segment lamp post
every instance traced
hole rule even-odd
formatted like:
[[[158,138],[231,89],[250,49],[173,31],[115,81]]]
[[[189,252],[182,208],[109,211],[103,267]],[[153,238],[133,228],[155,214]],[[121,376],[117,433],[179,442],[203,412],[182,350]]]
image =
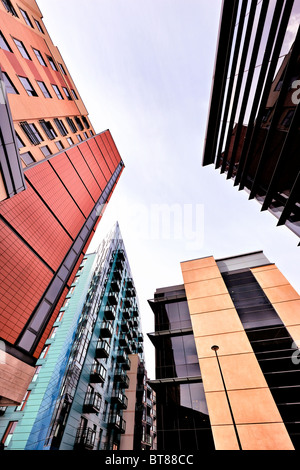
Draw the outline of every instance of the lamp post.
[[[239,450],[242,450],[242,448],[240,440],[237,429],[232,410],[229,398],[224,379],[222,371],[217,352],[219,350],[219,346],[217,345],[213,345],[211,348],[215,353],[219,369],[225,393],[227,399],[228,405],[233,423],[234,428],[238,444],[239,448]]]

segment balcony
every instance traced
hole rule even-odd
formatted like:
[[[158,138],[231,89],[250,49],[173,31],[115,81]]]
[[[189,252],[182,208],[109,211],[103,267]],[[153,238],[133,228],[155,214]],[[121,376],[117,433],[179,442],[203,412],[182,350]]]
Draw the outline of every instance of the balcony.
[[[125,434],[126,426],[126,422],[121,416],[116,413],[114,413],[110,415],[110,419],[109,420],[108,425],[113,428],[117,431],[123,434],[124,432]]]
[[[123,303],[126,308],[130,308],[132,305],[132,299],[128,297],[124,299],[124,303]]]
[[[94,430],[90,428],[79,428],[77,431],[74,445],[75,449],[88,450],[93,450],[96,434]]]
[[[143,342],[144,340],[143,333],[139,331],[138,334],[138,340],[139,342]]]
[[[127,321],[122,321],[121,326],[121,331],[127,333],[129,330],[129,325]]]
[[[152,417],[147,415],[146,418],[146,423],[150,425],[151,427],[152,425]]]
[[[92,367],[90,377],[90,382],[93,383],[104,383],[106,376],[106,370],[103,365],[95,361],[95,362]]]
[[[122,368],[118,368],[115,372],[115,376],[114,378],[116,383],[119,383],[121,387],[126,388],[130,387],[129,386],[129,378],[127,374]]]
[[[97,358],[106,358],[109,356],[110,352],[110,345],[105,340],[99,339],[96,346],[96,353],[95,353]]]
[[[128,347],[128,338],[126,334],[121,334],[119,338],[119,342],[120,346],[124,347]]]
[[[134,286],[133,279],[131,278],[127,278],[126,281],[126,287],[131,288],[135,287]]]
[[[146,403],[148,407],[152,408],[153,404],[151,399],[150,398],[146,398]]]
[[[118,404],[122,409],[126,409],[128,405],[128,399],[126,395],[120,390],[114,390],[111,397],[111,402],[114,403]]]
[[[134,318],[138,318],[139,314],[139,311],[137,307],[134,307],[132,310],[132,314]]]
[[[113,252],[113,256],[115,256],[117,252],[117,257],[117,258],[122,261],[126,261],[124,260],[126,259],[124,250],[120,250],[122,249],[118,250],[114,250]]]
[[[112,280],[113,281],[121,282],[122,278],[122,271],[120,270],[114,270]]]
[[[146,435],[145,442],[148,446],[152,446],[152,440],[153,440],[151,435],[147,434]]]
[[[118,295],[116,293],[111,290],[110,290],[107,296],[107,304],[110,306],[116,306],[118,303]]]
[[[123,311],[123,318],[127,320],[130,318],[130,308],[124,308]]]
[[[104,321],[101,326],[100,330],[100,334],[102,338],[108,338],[112,337],[113,332],[113,328],[111,323],[108,321]]]
[[[143,352],[143,344],[139,342],[138,344],[137,342],[137,351],[141,353]]]
[[[116,279],[115,280],[114,276],[111,282],[111,290],[116,293],[120,291],[121,284],[120,280]]]
[[[136,296],[136,291],[134,287],[128,288],[127,286],[126,291],[125,293],[126,297],[130,297],[131,298]]]
[[[87,393],[87,394],[84,401],[83,408],[83,413],[97,413],[100,411],[101,403],[101,396],[100,394],[96,392],[97,393]]]
[[[129,370],[131,365],[131,361],[130,360],[125,352],[125,351],[120,350],[117,355],[117,362],[121,364],[124,370]]]
[[[114,320],[116,315],[116,311],[115,306],[111,305],[106,305],[104,310],[105,314],[105,318],[108,320]]]

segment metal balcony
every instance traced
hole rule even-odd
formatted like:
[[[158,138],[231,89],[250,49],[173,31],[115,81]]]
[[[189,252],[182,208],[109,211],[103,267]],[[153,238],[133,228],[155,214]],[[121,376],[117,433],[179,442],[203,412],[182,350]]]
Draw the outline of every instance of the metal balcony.
[[[90,382],[93,383],[104,383],[106,376],[106,370],[102,364],[95,362],[92,367],[90,377]]]
[[[93,450],[96,434],[94,430],[90,428],[80,428],[77,430],[74,447],[77,449],[88,450]]]
[[[111,286],[110,286],[112,291],[118,293],[120,290],[121,284],[120,280],[117,279],[113,277],[112,281],[111,282]]]
[[[128,338],[126,334],[121,334],[119,338],[119,342],[120,346],[124,347],[128,347]]]
[[[123,303],[126,308],[130,308],[132,305],[132,298],[126,297],[128,298],[125,298]]]
[[[130,297],[131,298],[136,296],[136,291],[134,287],[128,288],[127,286],[126,291],[125,293],[126,297]]]
[[[105,340],[99,339],[96,346],[96,357],[99,358],[106,358],[109,356],[110,352],[110,345]]]
[[[119,369],[116,369],[114,378],[115,382],[120,384],[120,386],[124,388],[128,388],[129,386],[129,378],[127,374],[122,368],[117,368]]]
[[[139,331],[138,334],[138,340],[139,342],[143,342],[144,340],[143,333]]]
[[[84,401],[83,408],[83,412],[86,413],[97,413],[100,411],[101,405],[101,396],[100,394],[96,392],[97,393],[87,393],[87,394]]]
[[[131,362],[124,350],[120,350],[117,355],[117,362],[122,364],[123,369],[128,370],[130,369],[131,363]]]
[[[107,338],[112,337],[113,332],[113,328],[112,324],[108,321],[104,321],[101,326],[100,329],[100,334],[102,338]]]
[[[126,427],[126,422],[121,416],[116,413],[112,413],[114,414],[111,414],[109,420],[108,425],[121,433],[125,433]]]
[[[121,331],[127,333],[129,330],[129,325],[127,321],[122,321],[121,326]]]
[[[117,252],[117,258],[122,261],[125,261],[126,258],[124,250],[120,249],[121,250],[114,250],[112,254],[114,257],[116,254]]]
[[[126,395],[120,390],[114,390],[111,397],[111,402],[114,403],[118,404],[120,408],[125,409],[127,408],[128,404],[128,399]]]
[[[143,352],[143,344],[139,342],[138,344],[137,342],[137,351],[141,353]]]
[[[132,310],[132,315],[135,319],[136,318],[139,316],[139,311],[137,307],[134,307]]]
[[[130,318],[130,314],[131,314],[130,308],[124,308],[122,312],[123,312],[123,318],[127,320]]]
[[[119,283],[122,279],[122,270],[115,270],[113,271],[113,275],[112,280],[114,281],[118,281]]]
[[[133,279],[131,278],[127,278],[126,281],[126,286],[129,288],[133,288],[134,286]]]
[[[116,316],[116,309],[114,305],[106,305],[104,310],[105,314],[105,318],[108,320],[114,320]]]
[[[110,290],[107,296],[107,304],[111,306],[116,306],[118,303],[118,295],[114,292],[111,290]]]

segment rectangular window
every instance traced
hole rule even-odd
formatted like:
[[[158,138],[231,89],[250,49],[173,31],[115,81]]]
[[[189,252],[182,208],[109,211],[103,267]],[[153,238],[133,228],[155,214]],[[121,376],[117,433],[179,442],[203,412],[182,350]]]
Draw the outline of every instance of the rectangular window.
[[[0,48],[6,50],[10,52],[12,52],[12,51],[5,38],[2,33],[1,31],[0,34]]]
[[[9,422],[3,437],[1,441],[4,447],[7,447],[12,439],[13,433],[18,423],[18,421],[11,421]]]
[[[19,40],[15,38],[13,38],[14,41],[17,47],[23,58],[30,60],[32,60],[31,59],[22,41]]]
[[[63,100],[63,97],[57,85],[53,84],[52,85],[52,86],[58,98],[58,99]]]
[[[66,117],[69,126],[72,132],[75,133],[77,132],[77,128],[75,124],[72,119],[72,118],[67,117],[67,119]]]
[[[31,153],[29,152],[25,152],[25,153],[20,155],[20,156],[22,160],[25,164],[25,165],[29,166],[30,164],[35,163],[35,161]]]
[[[46,146],[40,147],[40,149],[45,157],[50,156],[52,153],[47,145]]]
[[[56,138],[57,136],[57,135],[50,121],[40,120],[39,122],[44,131],[49,139],[52,140]]]
[[[65,75],[67,75],[65,70],[62,64],[59,63],[58,65],[59,65],[61,72]]]
[[[87,140],[89,137],[87,132],[84,132],[84,135]]]
[[[67,137],[67,141],[71,147],[72,144],[73,146],[74,144],[74,143],[71,137],[69,137],[68,139]]]
[[[78,97],[74,89],[71,89],[71,93],[72,93],[75,100],[78,100]]]
[[[62,120],[57,118],[55,118],[54,121],[59,131],[62,136],[66,136],[68,133],[68,131],[65,126]]]
[[[13,15],[14,16],[18,17],[18,16],[13,6],[12,5],[10,0],[2,0],[2,2],[7,11]]]
[[[2,74],[6,90],[7,93],[14,94],[19,94],[17,90],[9,77],[5,72],[2,72]]]
[[[40,355],[40,359],[44,359],[47,355],[49,351],[51,345],[50,344],[46,346],[45,346],[42,351]]]
[[[80,131],[81,129],[81,132],[84,128],[84,127],[79,117],[77,116],[75,116],[75,120],[77,125]]]
[[[38,20],[34,19],[36,25],[39,31],[44,34],[44,32]]]
[[[27,402],[30,395],[31,391],[27,390],[23,399],[20,405],[15,408],[15,411],[22,411],[24,408]]]
[[[27,77],[23,77],[19,76],[19,78],[26,91],[29,96],[38,96],[35,90]]]
[[[56,143],[55,141],[56,147],[57,145],[58,150],[63,150],[64,148],[64,147],[61,141],[57,141]]]
[[[52,97],[44,82],[40,81],[37,81],[38,84],[45,98],[52,98]]]
[[[33,50],[38,60],[41,65],[46,67],[47,65],[40,51],[34,48],[33,49]]]
[[[19,136],[17,132],[15,132],[17,140],[18,147],[19,149],[25,147],[25,144],[24,143]]]
[[[83,140],[80,134],[78,134],[77,137],[79,142],[81,142]]]
[[[33,27],[32,23],[31,21],[26,11],[25,11],[19,7],[19,9],[27,25],[31,27],[32,29]]]
[[[38,131],[36,127],[33,123],[29,123],[25,121],[24,122],[20,122],[20,125],[23,130],[32,144],[37,145],[41,142],[43,141],[43,139],[41,135]]]
[[[56,71],[58,70],[54,61],[52,58],[53,57],[47,56],[49,62],[52,69]]]
[[[87,118],[85,116],[81,116],[82,120],[84,124],[87,129],[91,126],[90,125]]]
[[[67,88],[66,87],[62,87],[66,96],[68,100],[72,100],[72,98]]]

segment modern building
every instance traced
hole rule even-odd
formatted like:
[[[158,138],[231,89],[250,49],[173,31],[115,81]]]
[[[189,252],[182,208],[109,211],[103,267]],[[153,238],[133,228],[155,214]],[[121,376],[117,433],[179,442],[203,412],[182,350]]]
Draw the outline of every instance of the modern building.
[[[124,167],[122,160],[109,130],[96,134],[89,120],[87,111],[64,61],[48,34],[42,19],[42,15],[35,0],[18,1],[0,0],[0,58],[1,88],[0,195],[0,407],[12,404],[20,405],[29,384],[34,374],[36,361],[44,347],[55,320],[69,290],[102,214]]]
[[[157,450],[179,450],[189,447],[200,450],[287,450],[300,449],[300,408],[299,393],[300,389],[299,316],[300,297],[276,266],[261,251],[223,259],[215,260],[213,256],[182,262],[181,267],[183,279],[182,285],[157,290],[153,300],[149,301],[155,316],[155,332],[149,335],[156,349],[156,379],[149,382],[156,392],[157,406]]]
[[[19,406],[3,407],[0,422],[1,443],[5,450],[133,450],[152,449],[153,424],[155,409],[153,392],[147,383],[138,300],[119,226],[117,223],[95,253],[85,255],[69,291],[64,304],[59,311],[36,366],[35,375]]]
[[[299,209],[300,179],[299,148],[300,136],[299,131],[300,39],[299,22],[300,4],[296,1],[261,2],[236,0],[223,0],[210,104],[203,155],[203,166],[213,164],[240,190],[245,189],[249,194],[249,199],[255,198],[261,205],[261,211],[268,210],[278,218],[278,225],[284,224],[300,237],[300,214]]]

